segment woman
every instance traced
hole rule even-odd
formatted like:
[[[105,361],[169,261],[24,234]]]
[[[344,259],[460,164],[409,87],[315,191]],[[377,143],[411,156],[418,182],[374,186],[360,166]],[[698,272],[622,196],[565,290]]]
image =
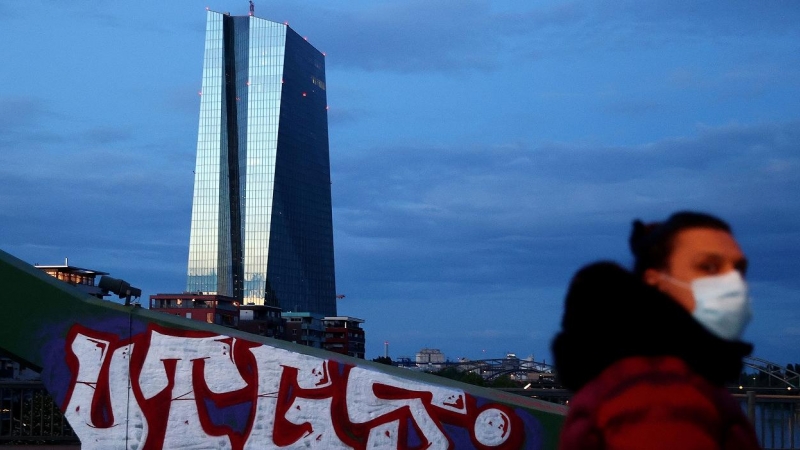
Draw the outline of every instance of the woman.
[[[557,375],[564,386],[574,392],[561,437],[560,449],[760,449],[754,429],[724,385],[737,381],[742,369],[742,359],[752,351],[752,345],[741,341],[741,334],[750,317],[749,299],[743,278],[746,267],[746,260],[728,225],[720,219],[702,213],[678,212],[664,222],[647,225],[635,220],[630,245],[636,261],[631,272],[612,262],[598,262],[582,268],[573,278],[566,298],[561,330],[552,342]]]

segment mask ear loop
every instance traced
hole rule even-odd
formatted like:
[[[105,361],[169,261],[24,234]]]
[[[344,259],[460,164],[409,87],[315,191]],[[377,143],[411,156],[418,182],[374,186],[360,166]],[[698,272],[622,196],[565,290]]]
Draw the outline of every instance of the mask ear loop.
[[[686,282],[675,278],[663,272],[659,272],[659,277],[677,286],[691,291],[692,289],[691,283]]]

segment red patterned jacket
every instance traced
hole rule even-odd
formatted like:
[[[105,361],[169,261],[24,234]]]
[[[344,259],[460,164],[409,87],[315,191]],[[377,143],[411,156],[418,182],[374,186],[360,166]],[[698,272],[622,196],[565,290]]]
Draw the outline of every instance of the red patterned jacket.
[[[738,402],[727,390],[726,383],[736,383],[742,368],[742,358],[752,351],[752,345],[738,341],[725,341],[708,332],[672,299],[641,282],[632,274],[614,263],[603,262],[585,267],[575,275],[568,291],[562,325],[552,344],[557,376],[563,385],[574,392],[561,436],[560,450],[627,450],[631,449],[676,450],[731,450],[760,449],[756,434]]]
[[[753,429],[738,403],[725,388],[715,387],[693,372],[680,358],[669,357],[630,357],[616,362],[580,390],[570,401],[568,417],[562,431],[560,449],[630,449],[701,450],[722,449],[729,450],[760,449]]]

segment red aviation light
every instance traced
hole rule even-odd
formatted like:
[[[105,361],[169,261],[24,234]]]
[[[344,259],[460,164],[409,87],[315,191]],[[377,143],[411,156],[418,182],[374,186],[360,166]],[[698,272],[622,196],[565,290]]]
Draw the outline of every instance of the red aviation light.
[[[303,97],[306,97],[307,95],[306,91],[305,93],[304,91],[302,94]]]
[[[248,81],[250,80],[246,81],[246,86],[250,86],[250,81]]]
[[[207,6],[205,7],[206,11],[209,11],[211,9]]]
[[[305,36],[302,38],[306,41],[308,41],[308,37],[306,36]]]
[[[201,96],[202,96],[203,92],[202,94],[202,91],[198,91],[198,95]]]
[[[324,109],[329,110],[330,109],[329,105],[326,105],[326,108]]]
[[[290,25],[289,24],[288,21],[285,21],[284,24],[286,26]]]

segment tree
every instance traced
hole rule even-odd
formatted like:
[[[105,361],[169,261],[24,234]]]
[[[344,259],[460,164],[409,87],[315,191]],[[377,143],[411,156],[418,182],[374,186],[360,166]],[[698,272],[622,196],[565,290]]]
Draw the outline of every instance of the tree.
[[[376,358],[372,359],[372,361],[383,364],[390,365],[394,365],[394,364],[391,358],[387,356],[381,356]]]
[[[520,382],[513,380],[509,375],[505,374],[492,380],[489,386],[496,388],[516,388],[520,387]]]
[[[469,371],[461,371],[454,367],[446,367],[444,368],[431,373],[432,374],[443,377],[466,383],[479,386],[485,386],[485,381],[480,375]]]

